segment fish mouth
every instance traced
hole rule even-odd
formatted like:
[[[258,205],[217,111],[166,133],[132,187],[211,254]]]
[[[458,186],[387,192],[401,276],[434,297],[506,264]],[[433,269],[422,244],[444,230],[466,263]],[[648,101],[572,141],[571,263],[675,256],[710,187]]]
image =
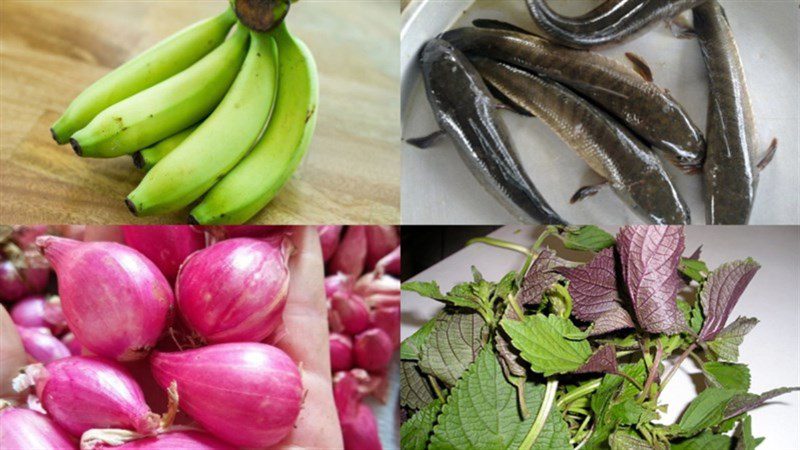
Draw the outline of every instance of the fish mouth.
[[[684,158],[678,157],[673,159],[673,163],[683,172],[688,175],[694,175],[702,172],[704,164],[704,159],[698,158]]]

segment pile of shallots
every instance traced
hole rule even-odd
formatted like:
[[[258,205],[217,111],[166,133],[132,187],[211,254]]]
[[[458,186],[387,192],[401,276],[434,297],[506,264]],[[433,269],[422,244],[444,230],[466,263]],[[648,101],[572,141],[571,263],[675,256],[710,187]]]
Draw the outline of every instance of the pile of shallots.
[[[397,228],[392,226],[350,226],[343,230],[340,226],[322,226],[319,230],[326,267],[325,289],[328,301],[331,363],[334,383],[334,393],[346,450],[381,449],[373,411],[361,401],[369,394],[385,402],[388,386],[388,371],[395,352],[399,347],[400,311],[400,281],[396,278],[400,270],[400,241]]]
[[[45,227],[3,228],[0,273],[0,299],[9,310],[21,338],[28,364],[12,383],[21,396],[15,405],[4,399],[0,405],[0,448],[65,449],[108,447],[174,449],[267,448],[283,440],[292,429],[303,405],[304,390],[297,362],[271,343],[280,338],[290,276],[288,260],[293,248],[290,239],[282,229],[246,231],[227,229],[206,230],[189,226],[122,226],[125,243],[84,241],[56,236],[56,230]],[[357,347],[395,346],[396,335],[381,335],[389,343],[376,342],[370,329],[384,322],[382,283],[360,279],[340,285],[349,298],[358,295],[369,308],[364,327],[353,328]],[[364,250],[364,256],[346,256],[343,249],[354,247],[344,241],[330,266],[338,272],[360,274],[366,265],[375,266],[378,249]],[[359,378],[359,382],[378,374],[387,365],[374,359],[378,351],[366,358],[363,350],[353,352],[359,366],[371,369],[370,375]],[[163,415],[153,413],[151,390],[170,403]],[[11,348],[16,335],[4,328],[2,346]],[[3,365],[18,363],[6,348],[0,348]],[[11,327],[5,311],[0,311],[2,327]],[[345,261],[360,260],[359,267]]]

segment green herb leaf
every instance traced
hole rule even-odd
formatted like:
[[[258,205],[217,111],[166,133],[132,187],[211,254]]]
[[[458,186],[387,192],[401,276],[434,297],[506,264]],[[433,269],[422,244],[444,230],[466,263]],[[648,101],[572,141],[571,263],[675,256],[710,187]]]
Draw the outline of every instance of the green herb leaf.
[[[762,405],[766,402],[774,398],[787,393],[795,391],[800,391],[800,387],[782,387],[765,392],[761,394],[742,393],[738,393],[728,402],[724,411],[724,418],[726,419],[734,417],[754,409]]]
[[[529,362],[533,371],[549,376],[559,373],[567,373],[574,372],[584,364],[592,354],[591,348],[582,331],[575,326],[570,320],[553,315],[547,316],[538,314],[530,316],[525,316],[521,321],[505,319],[501,322],[501,326],[511,338],[512,345],[519,350],[523,359]]]
[[[679,271],[691,279],[700,283],[706,280],[709,270],[705,262],[697,259],[693,259],[682,257],[678,266]]]
[[[401,287],[402,290],[414,292],[426,297],[443,302],[449,305],[476,310],[480,310],[483,306],[479,299],[474,296],[470,287],[473,283],[463,283],[455,287],[451,292],[446,295],[442,294],[437,282],[433,281],[429,282],[406,282]]]
[[[609,413],[614,421],[615,420],[622,425],[633,425],[639,423],[641,418],[648,410],[633,399],[628,399],[622,402],[612,405],[609,411]]]
[[[753,438],[752,431],[751,418],[749,415],[745,415],[739,423],[734,434],[735,445],[734,450],[754,450],[761,441],[763,441],[763,438]]]
[[[738,364],[710,361],[703,364],[703,370],[707,379],[712,387],[719,387],[743,391],[749,390],[750,384],[750,370],[745,364]]]
[[[596,420],[595,432],[587,443],[586,448],[594,448],[603,449],[608,448],[608,438],[618,425],[618,419],[612,415],[610,410],[614,404],[632,400],[638,395],[639,391],[637,387],[624,378],[618,375],[608,374],[603,378],[597,391],[592,395],[590,404]],[[624,373],[643,384],[646,378],[645,363],[641,360],[634,364],[624,364],[619,366],[619,371]]]
[[[577,227],[567,227],[563,232],[562,237],[565,247],[575,250],[599,252],[599,251],[614,245],[615,241],[613,236],[594,225]]]
[[[653,447],[649,443],[634,432],[630,430],[621,430],[612,434],[609,439],[610,448],[613,450],[653,450]]]
[[[683,440],[677,443],[671,443],[671,450],[730,450],[731,446],[731,441],[730,437],[724,435],[716,434],[709,432],[704,432],[692,438]]]
[[[704,430],[717,425],[725,419],[725,412],[728,404],[739,391],[721,388],[707,388],[696,397],[689,405],[678,423],[679,436],[688,437],[699,433]]]
[[[407,360],[418,361],[421,356],[422,350],[427,339],[434,327],[436,319],[446,314],[444,311],[440,311],[433,319],[427,322],[413,334],[406,339],[401,343],[400,356],[401,360]]]
[[[712,340],[707,343],[711,350],[721,359],[727,361],[734,362],[738,361],[739,353],[739,347],[742,343],[745,335],[751,331],[759,321],[753,318],[740,317],[726,327]]]
[[[404,450],[426,450],[437,418],[441,410],[442,402],[438,399],[419,411],[401,426],[400,432],[401,440],[401,448]]]
[[[454,385],[469,365],[473,362],[488,339],[488,328],[483,320],[478,314],[470,313],[449,313],[436,318],[434,327],[431,331],[426,343],[422,350],[419,366],[423,372],[434,376],[450,386]]]
[[[431,450],[449,449],[456,450],[494,450],[517,449],[532,425],[536,414],[532,414],[526,419],[522,419],[518,408],[515,388],[506,382],[499,363],[490,346],[481,352],[477,359],[454,388],[438,419],[430,445]],[[538,450],[571,450],[567,428],[557,409],[553,408],[536,442],[532,448]],[[530,411],[538,411],[541,405],[545,390],[544,386],[526,382],[525,389],[525,401]]]
[[[400,402],[402,406],[416,410],[424,408],[435,399],[435,394],[429,381],[419,368],[417,363],[412,361],[400,361]]]

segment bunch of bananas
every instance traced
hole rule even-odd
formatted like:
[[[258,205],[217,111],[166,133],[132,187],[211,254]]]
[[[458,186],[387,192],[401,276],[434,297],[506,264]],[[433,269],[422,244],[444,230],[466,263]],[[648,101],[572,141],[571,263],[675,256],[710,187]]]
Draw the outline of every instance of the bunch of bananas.
[[[60,144],[70,143],[77,154],[84,157],[107,158],[132,154],[136,166],[148,171],[139,185],[124,201],[133,214],[142,216],[180,210],[200,200],[190,211],[189,222],[204,224],[240,224],[250,219],[273,198],[296,169],[309,144],[315,127],[318,96],[317,70],[313,57],[303,42],[290,34],[284,21],[272,31],[263,33],[250,30],[238,21],[232,10],[195,24],[171,36],[100,79],[79,95],[51,128],[53,138]]]

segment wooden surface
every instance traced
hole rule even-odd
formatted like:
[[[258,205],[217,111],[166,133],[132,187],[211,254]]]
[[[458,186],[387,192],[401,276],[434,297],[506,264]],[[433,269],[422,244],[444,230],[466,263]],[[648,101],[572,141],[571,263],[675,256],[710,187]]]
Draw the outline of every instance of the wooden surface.
[[[192,23],[215,14],[224,9],[226,1],[163,1],[157,2],[115,1],[2,1],[0,51],[0,223],[184,223],[188,211],[166,216],[136,218],[125,208],[124,199],[143,176],[127,157],[108,160],[78,158],[68,146],[57,146],[49,135],[49,127],[77,94],[96,79],[172,33]],[[308,44],[315,56],[320,71],[320,102],[317,128],[305,161],[275,200],[253,219],[252,223],[399,223],[400,186],[399,51],[399,12],[395,2],[303,1],[294,5],[288,19],[291,30]]]

